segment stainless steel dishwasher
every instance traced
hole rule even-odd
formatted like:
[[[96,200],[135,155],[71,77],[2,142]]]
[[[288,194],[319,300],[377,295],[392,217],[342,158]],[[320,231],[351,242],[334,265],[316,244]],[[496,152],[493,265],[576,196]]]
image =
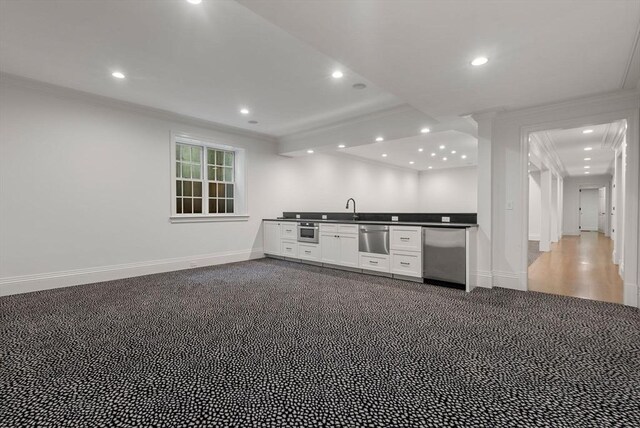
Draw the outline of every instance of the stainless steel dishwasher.
[[[361,225],[359,229],[359,251],[362,252],[389,255],[389,226],[379,225]]]
[[[422,231],[423,235],[423,278],[451,284],[457,284],[466,285],[466,230],[453,228],[433,228],[423,227]]]

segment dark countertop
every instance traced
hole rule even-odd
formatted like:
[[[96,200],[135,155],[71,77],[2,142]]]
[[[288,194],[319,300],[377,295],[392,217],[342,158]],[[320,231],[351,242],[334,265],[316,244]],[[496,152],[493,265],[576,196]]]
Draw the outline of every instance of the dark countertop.
[[[478,224],[458,223],[419,222],[410,222],[388,221],[364,221],[342,220],[329,220],[307,219],[299,218],[301,219],[285,218],[267,218],[262,221],[298,222],[332,223],[349,224],[367,224],[390,225],[415,226],[435,227],[454,228],[469,228],[478,227]]]

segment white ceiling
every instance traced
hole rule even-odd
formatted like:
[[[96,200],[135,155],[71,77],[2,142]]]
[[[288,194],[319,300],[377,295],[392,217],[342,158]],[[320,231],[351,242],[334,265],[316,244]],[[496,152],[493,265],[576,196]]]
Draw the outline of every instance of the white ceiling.
[[[71,88],[275,136],[282,154],[306,154],[306,148],[343,153],[421,170],[424,164],[408,165],[416,144],[423,140],[418,129],[428,125],[438,135],[475,143],[475,129],[463,115],[494,109],[527,106],[636,86],[640,78],[640,42],[640,0],[493,0],[425,1],[403,0],[296,1],[286,0],[204,0],[197,6],[182,0],[146,1],[137,0],[0,0],[0,71]],[[379,144],[370,145],[377,135],[385,135],[388,158],[378,157]],[[474,68],[468,63],[477,55],[489,56],[489,64]],[[126,80],[114,80],[109,74],[117,68],[127,75]],[[346,74],[342,80],[331,79],[331,72],[339,67]],[[353,83],[366,83],[365,90],[352,89]],[[240,107],[249,107],[251,115],[239,115]],[[337,150],[338,143],[347,143],[348,150]]]
[[[0,71],[220,123],[278,136],[399,105],[403,102],[235,2],[204,0],[200,5],[192,5],[185,1],[95,0],[88,1],[68,0],[0,0]],[[128,77],[124,80],[116,80],[110,75],[113,70],[122,70]],[[339,67],[346,75],[340,80],[333,79],[330,74]],[[239,109],[245,106],[253,112],[247,116],[239,115]],[[352,84],[362,82],[368,86],[362,90],[353,89]],[[256,126],[248,124],[249,119],[260,121]]]
[[[639,58],[630,63],[632,53],[640,49],[636,42],[640,23],[640,0],[510,0],[436,0],[426,1],[404,0],[383,1],[369,0],[336,1],[316,0],[297,1],[283,0],[238,0],[248,7],[295,36],[360,73],[432,117],[440,119],[502,107],[507,108],[535,105],[607,91],[636,86],[640,77]],[[489,57],[489,63],[481,67],[470,66],[470,60],[480,55]]]
[[[477,140],[467,134],[455,131],[444,131],[442,132],[424,134],[417,136],[390,141],[386,141],[342,149],[344,153],[419,171],[423,171],[431,169],[441,169],[477,165]],[[382,154],[388,154],[384,158]],[[466,158],[462,159],[463,154]]]
[[[588,171],[590,175],[611,174],[615,153],[611,146],[613,138],[624,125],[621,121],[610,124],[602,124],[577,128],[552,130],[535,133],[538,137],[547,138],[568,176],[583,176]],[[584,130],[593,130],[592,133],[584,134]],[[588,147],[592,149],[588,151],[584,151]],[[586,158],[591,158],[587,162]],[[545,136],[539,134],[546,134]]]

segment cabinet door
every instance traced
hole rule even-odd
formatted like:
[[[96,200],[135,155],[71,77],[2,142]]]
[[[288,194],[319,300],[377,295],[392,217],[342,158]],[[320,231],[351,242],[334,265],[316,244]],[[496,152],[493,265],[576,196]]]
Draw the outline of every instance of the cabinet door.
[[[321,260],[324,263],[335,264],[339,264],[340,252],[339,239],[335,233],[329,233],[321,233],[320,236]]]
[[[338,264],[345,266],[353,267],[357,268],[359,264],[358,235],[339,235],[340,260]]]
[[[263,250],[265,254],[280,255],[280,223],[276,222],[271,222],[267,221],[263,223],[264,230],[263,239]]]

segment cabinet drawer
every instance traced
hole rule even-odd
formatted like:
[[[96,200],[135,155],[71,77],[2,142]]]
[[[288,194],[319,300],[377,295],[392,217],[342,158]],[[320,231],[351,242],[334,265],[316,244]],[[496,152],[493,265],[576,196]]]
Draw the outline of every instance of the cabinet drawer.
[[[356,224],[338,224],[337,227],[337,232],[340,234],[357,234],[358,232],[358,225]]]
[[[320,231],[323,232],[337,233],[337,224],[320,223]]]
[[[389,260],[389,256],[370,253],[360,253],[359,258],[359,268],[369,270],[384,272],[390,272]]]
[[[421,253],[407,252],[397,252],[391,251],[391,273],[415,277],[422,277],[422,257]]]
[[[319,261],[321,256],[320,251],[320,246],[317,244],[308,244],[298,243],[298,258],[302,259],[307,260]]]
[[[421,227],[412,227],[392,226],[390,232],[390,246],[391,250],[421,251]]]
[[[293,240],[297,239],[297,223],[295,222],[282,222],[281,225],[281,238],[284,239],[293,239]]]
[[[281,244],[281,255],[285,257],[288,257],[297,258],[298,254],[298,243],[294,241],[282,241]]]

